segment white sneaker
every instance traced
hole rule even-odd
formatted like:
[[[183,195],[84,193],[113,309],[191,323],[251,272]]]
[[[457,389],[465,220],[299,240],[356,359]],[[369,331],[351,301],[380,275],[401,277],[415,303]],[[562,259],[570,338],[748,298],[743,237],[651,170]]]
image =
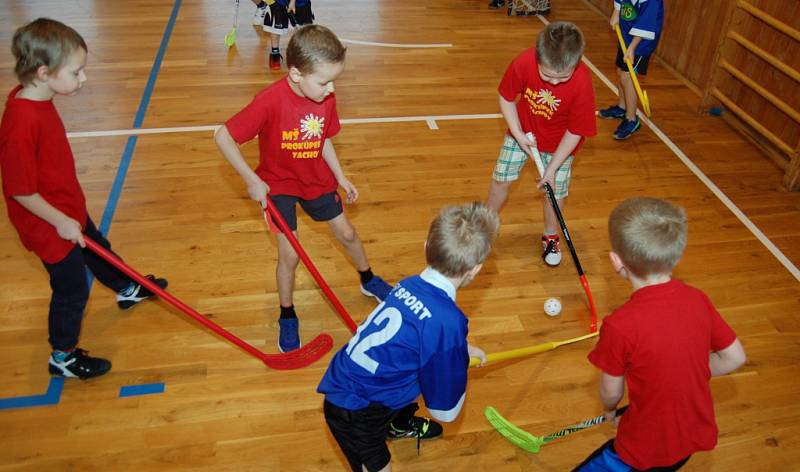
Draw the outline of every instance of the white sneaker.
[[[263,26],[265,18],[267,14],[268,8],[265,2],[264,7],[260,8],[256,8],[252,21],[252,25],[257,26]]]
[[[559,245],[559,235],[542,235],[542,242],[543,252],[542,256],[546,264],[553,267],[560,264],[562,257]]]

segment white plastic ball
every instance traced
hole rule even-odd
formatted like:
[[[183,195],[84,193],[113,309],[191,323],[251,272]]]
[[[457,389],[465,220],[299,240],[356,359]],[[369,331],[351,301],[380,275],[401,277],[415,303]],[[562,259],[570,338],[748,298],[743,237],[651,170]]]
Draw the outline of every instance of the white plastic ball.
[[[557,298],[550,298],[545,301],[544,306],[544,310],[547,315],[552,316],[556,316],[560,314],[562,307],[560,300]]]

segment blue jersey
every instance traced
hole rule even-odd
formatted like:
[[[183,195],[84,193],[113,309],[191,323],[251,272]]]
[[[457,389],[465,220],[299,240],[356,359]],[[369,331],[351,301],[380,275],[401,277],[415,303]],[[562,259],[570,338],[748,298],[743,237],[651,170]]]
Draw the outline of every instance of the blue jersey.
[[[438,271],[428,268],[419,275],[402,280],[360,326],[348,344],[335,354],[316,391],[326,395],[326,400],[341,408],[356,410],[377,403],[393,409],[399,409],[415,401],[421,393],[431,416],[440,421],[453,421],[459,413],[465,397],[469,359],[467,344],[468,320],[455,303],[455,286]]]
[[[663,0],[615,0],[615,9],[620,10],[620,27],[626,46],[630,44],[634,36],[638,36],[642,38],[634,53],[639,56],[649,56],[655,51],[662,31],[664,11]]]

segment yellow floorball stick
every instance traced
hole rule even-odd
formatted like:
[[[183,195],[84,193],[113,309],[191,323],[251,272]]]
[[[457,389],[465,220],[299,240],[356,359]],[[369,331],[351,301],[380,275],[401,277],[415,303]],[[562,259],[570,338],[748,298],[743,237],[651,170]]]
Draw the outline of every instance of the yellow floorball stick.
[[[599,332],[594,332],[589,334],[557,342],[549,342],[523,348],[489,354],[487,356],[487,362],[489,363],[518,358],[552,350],[560,346],[577,342],[598,336]],[[470,359],[470,367],[478,366],[480,360],[474,357]]]
[[[651,114],[649,99],[646,91],[642,90],[630,59],[625,58],[628,69],[630,75],[639,99],[642,104],[645,114],[649,117]],[[620,45],[624,55],[628,52],[619,26],[617,24],[615,28]]]

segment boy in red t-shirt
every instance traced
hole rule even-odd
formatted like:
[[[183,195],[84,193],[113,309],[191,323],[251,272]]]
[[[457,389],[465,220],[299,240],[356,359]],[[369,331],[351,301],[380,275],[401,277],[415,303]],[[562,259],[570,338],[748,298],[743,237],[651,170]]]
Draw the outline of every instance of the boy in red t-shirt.
[[[598,343],[587,358],[601,370],[600,395],[608,420],[619,421],[617,436],[597,450],[575,469],[583,472],[605,470],[622,471],[651,469],[678,470],[695,451],[712,450],[716,444],[718,431],[715,421],[709,377],[726,374],[740,367],[746,361],[742,345],[703,292],[671,278],[671,273],[684,251],[687,239],[687,221],[684,211],[663,200],[651,198],[633,198],[625,201],[612,211],[609,220],[609,233],[612,249],[609,256],[614,269],[633,286],[634,292],[628,301],[603,320]],[[615,419],[615,409],[623,397],[626,381],[629,389],[629,407],[621,419]]]
[[[331,140],[340,130],[334,93],[334,80],[343,72],[346,49],[329,29],[316,24],[297,29],[287,48],[288,75],[258,93],[253,101],[219,128],[214,138],[222,153],[245,181],[250,198],[265,206],[267,193],[295,235],[297,230],[296,207],[297,202],[314,221],[326,221],[336,237],[343,245],[360,275],[362,293],[382,301],[392,288],[379,277],[373,275],[360,239],[343,211],[343,205],[337,190],[341,185],[349,204],[355,202],[358,196],[357,188],[344,176]],[[300,260],[286,237],[273,226],[278,242],[277,282],[280,302],[279,347],[283,352],[299,348],[298,322],[293,303],[295,271]],[[257,137],[259,141],[259,163],[254,172],[249,166],[237,146]]]
[[[87,58],[87,47],[83,38],[73,29],[57,21],[40,18],[18,29],[13,37],[12,51],[16,59],[15,72],[20,84],[9,93],[0,128],[0,163],[3,191],[9,217],[24,246],[40,258],[49,274],[52,293],[49,314],[49,341],[53,350],[49,359],[50,374],[84,379],[105,374],[112,366],[108,360],[88,356],[87,351],[77,348],[83,314],[89,295],[89,285],[86,275],[86,266],[99,281],[116,292],[119,308],[126,309],[154,295],[85,248],[83,233],[109,250],[111,245],[96,228],[88,214],[84,195],[77,179],[74,159],[63,124],[52,100],[55,95],[74,95],[86,79],[84,71]],[[166,280],[150,276],[160,287],[166,287]]]
[[[508,127],[494,171],[487,202],[490,208],[498,212],[506,200],[512,183],[517,180],[523,167],[531,153],[531,147],[537,147],[541,153],[546,172],[537,185],[541,190],[546,182],[550,184],[562,209],[567,195],[573,159],[586,137],[596,135],[595,103],[590,70],[580,62],[585,44],[580,28],[570,22],[552,22],[540,33],[535,47],[524,51],[514,59],[506,71],[498,89],[500,107]],[[548,200],[543,198],[544,229],[542,238],[543,258],[546,264],[554,267],[561,262],[558,233],[558,220]],[[526,133],[531,133],[535,138],[530,140]]]

